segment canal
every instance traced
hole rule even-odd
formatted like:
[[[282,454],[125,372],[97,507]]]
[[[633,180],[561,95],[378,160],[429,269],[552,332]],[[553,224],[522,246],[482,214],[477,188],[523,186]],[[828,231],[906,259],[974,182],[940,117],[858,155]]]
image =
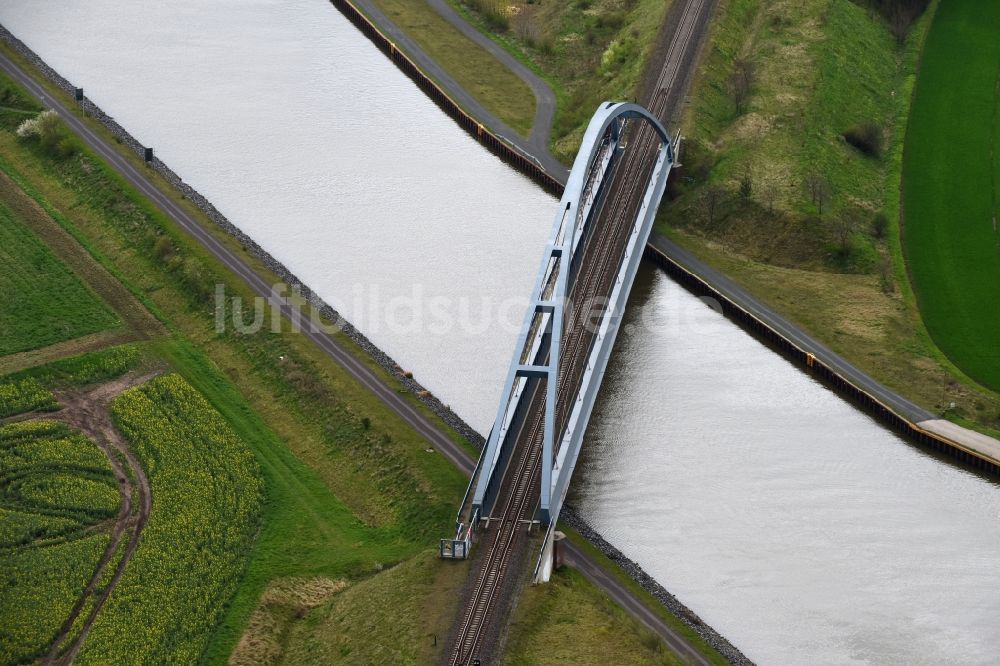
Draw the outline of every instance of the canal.
[[[0,6],[0,21],[147,145],[231,219],[482,433],[488,430],[556,202],[482,149],[438,110],[325,0],[178,0],[168,3],[134,3],[121,0],[5,0]],[[649,266],[639,278],[574,481],[571,501],[600,532],[754,660],[762,664],[994,663],[1000,645],[1000,494],[995,484],[918,451],[844,402]]]

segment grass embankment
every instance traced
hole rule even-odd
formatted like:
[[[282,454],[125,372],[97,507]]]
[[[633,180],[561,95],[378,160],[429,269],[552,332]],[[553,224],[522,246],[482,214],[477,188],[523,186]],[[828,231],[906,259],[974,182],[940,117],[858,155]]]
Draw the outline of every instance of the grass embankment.
[[[465,482],[460,475],[383,405],[301,336],[288,331],[251,334],[216,333],[211,284],[223,283],[228,295],[251,300],[247,289],[95,157],[84,150],[58,159],[0,130],[0,171],[27,193],[51,224],[42,235],[47,242],[63,236],[47,235],[54,227],[79,244],[106,275],[114,276],[133,298],[159,319],[161,330],[153,340],[129,347],[127,367],[146,362],[167,365],[208,400],[237,438],[253,451],[265,484],[263,525],[247,555],[246,569],[202,658],[211,663],[225,662],[241,636],[239,659],[255,662],[310,649],[310,624],[297,625],[304,616],[310,623],[331,623],[336,652],[363,655],[397,654],[417,662],[440,649],[453,613],[465,565],[438,561],[428,548],[451,521]],[[110,351],[27,369],[3,379],[15,396],[10,412],[51,407],[51,390],[67,383],[100,381],[121,365],[105,357]],[[351,613],[331,616],[326,598],[344,588],[358,591],[343,597]],[[369,634],[354,632],[356,616],[382,618]],[[202,219],[187,201],[174,194],[174,201]],[[239,253],[240,247],[221,232],[218,237]],[[247,254],[243,256],[266,277],[268,272]],[[276,634],[270,621],[272,610],[282,628]],[[0,78],[0,88],[13,84]]]
[[[582,666],[613,664],[646,664],[677,665],[685,663],[667,650],[658,636],[642,626],[587,582],[578,571],[565,569],[553,574],[549,584],[528,588],[524,593],[514,614],[508,636],[508,651],[502,663],[510,665],[538,665],[558,663],[570,663]]]
[[[548,81],[557,95],[557,108],[551,136],[551,150],[557,158],[568,164],[572,162],[587,124],[599,104],[608,99],[631,99],[636,95],[647,59],[651,53],[669,3],[657,0],[562,0],[544,3],[522,1],[500,3],[493,0],[451,0],[455,8],[473,24]],[[376,4],[460,83],[483,99],[501,98],[506,104],[519,103],[525,93],[533,101],[530,89],[519,90],[498,74],[483,76],[477,73],[494,71],[498,65],[508,74],[513,75],[486,52],[470,42],[453,28],[422,0],[375,0]],[[483,56],[493,63],[491,70],[479,59]]]
[[[872,376],[914,401],[957,422],[991,432],[1000,429],[1000,396],[973,382],[940,352],[925,330],[908,282],[900,248],[899,203],[904,136],[918,63],[936,3],[912,26],[901,46],[881,16],[847,0],[765,3],[754,0],[730,0],[714,20],[709,49],[700,65],[684,125],[689,144],[668,201],[662,206],[657,228],[721,270]],[[733,77],[738,59],[752,63],[752,85],[741,114],[733,99]],[[870,124],[880,131],[880,149],[869,155],[846,141]]]
[[[1000,310],[994,305],[1000,297],[1000,231],[998,227],[998,186],[1000,182],[1000,47],[1000,4],[958,0],[949,0],[940,6],[924,49],[906,141],[904,165],[904,247],[910,276],[925,324],[937,345],[965,373],[994,390],[1000,390]]]
[[[529,86],[506,66],[481,47],[463,35],[422,0],[373,0],[374,4],[414,41],[467,91],[496,116],[526,138],[531,132],[537,101]]]
[[[875,216],[884,211],[887,199],[886,179],[893,160],[885,157],[885,147],[896,139],[897,92],[914,64],[911,54],[901,54],[886,25],[849,0],[764,3],[759,0],[730,0],[714,21],[711,48],[699,69],[692,108],[685,120],[686,135],[685,168],[661,217],[661,227],[669,223],[765,263],[832,272],[871,272],[886,249],[874,232]],[[848,143],[842,135],[869,123],[882,135],[877,153],[868,156]],[[735,71],[740,65],[750,71],[751,94],[739,103],[734,99]],[[814,177],[821,194],[809,188]]]

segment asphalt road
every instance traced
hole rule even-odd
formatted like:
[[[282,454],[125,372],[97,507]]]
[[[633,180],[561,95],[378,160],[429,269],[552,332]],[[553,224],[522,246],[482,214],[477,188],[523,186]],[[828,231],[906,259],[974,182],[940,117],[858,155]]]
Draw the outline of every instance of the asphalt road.
[[[0,53],[0,69],[23,86],[45,106],[58,112],[68,126],[96,153],[116,170],[134,187],[153,202],[171,219],[199,242],[230,270],[246,282],[257,295],[265,298],[288,319],[301,327],[302,332],[366,388],[376,395],[402,419],[430,442],[434,448],[470,478],[475,468],[475,460],[350,352],[281,299],[273,299],[270,284],[263,279],[241,258],[234,254],[168,196],[152,183],[147,173],[135,167],[88,127],[86,123],[50,94],[4,54]],[[591,557],[570,545],[565,551],[574,565],[590,580],[641,622],[660,635],[668,646],[678,654],[687,655],[691,663],[708,664],[704,657],[688,644],[685,638],[664,623],[623,585],[603,572],[600,565]]]
[[[564,562],[577,570],[596,587],[608,594],[609,598],[649,629],[661,637],[670,650],[689,663],[710,666],[711,662],[678,634],[644,603],[636,598],[632,591],[598,565],[576,545],[566,539],[559,543]]]

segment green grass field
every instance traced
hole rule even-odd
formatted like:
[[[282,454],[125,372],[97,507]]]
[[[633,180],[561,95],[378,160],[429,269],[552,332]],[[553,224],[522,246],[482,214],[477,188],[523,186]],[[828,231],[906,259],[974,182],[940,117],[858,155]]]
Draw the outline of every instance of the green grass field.
[[[995,306],[1000,296],[1000,236],[997,193],[1000,170],[1000,38],[1000,3],[969,0],[942,1],[928,37],[919,74],[906,143],[904,166],[904,246],[909,272],[924,321],[937,346],[966,374],[994,390],[1000,390],[1000,310]]]
[[[110,328],[118,323],[118,319],[78,277],[48,249],[37,236],[20,222],[9,208],[0,203],[0,293],[4,293],[4,306],[0,310],[0,356],[38,348]]]
[[[106,520],[117,514],[121,501],[108,459],[93,442],[61,423],[43,421],[0,426],[0,603],[0,614],[5,628],[0,634],[0,663],[28,663],[48,648],[95,569],[108,541]]]

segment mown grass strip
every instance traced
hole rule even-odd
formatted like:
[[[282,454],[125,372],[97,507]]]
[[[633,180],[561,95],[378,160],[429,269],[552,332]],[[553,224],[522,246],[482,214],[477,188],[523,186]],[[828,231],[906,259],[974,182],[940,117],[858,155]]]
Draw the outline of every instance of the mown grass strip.
[[[7,206],[0,204],[0,293],[4,293],[4,301],[0,311],[0,356],[37,348],[113,327],[119,323],[118,318],[77,276],[46,247],[34,233],[22,224]]]
[[[907,135],[904,163],[904,248],[911,279],[923,319],[934,341],[957,366],[974,379],[995,390],[1000,389],[1000,346],[997,342],[1000,325],[1000,311],[994,305],[1000,295],[1000,232],[993,192],[997,182],[997,135],[998,79],[1000,75],[1000,40],[996,39],[1000,21],[1000,5],[969,0],[952,0],[941,3],[927,38]]]

